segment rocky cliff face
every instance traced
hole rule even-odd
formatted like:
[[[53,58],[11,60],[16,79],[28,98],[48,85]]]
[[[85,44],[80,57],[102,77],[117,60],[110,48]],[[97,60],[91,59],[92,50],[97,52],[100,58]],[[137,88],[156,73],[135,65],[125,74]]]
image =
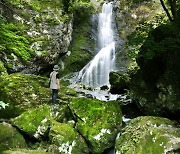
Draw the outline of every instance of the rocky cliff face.
[[[136,29],[137,26],[146,21],[148,21],[154,18],[155,14],[156,14],[162,10],[160,3],[158,0],[149,0],[151,1],[143,0],[122,0],[120,1],[116,0],[114,9],[115,11],[115,15],[117,27],[117,32],[119,36],[120,34],[121,39],[125,42],[123,46],[120,48],[118,49],[121,51],[117,52],[117,64],[118,70],[120,74],[124,74],[127,73],[128,68],[131,67],[131,61],[129,58],[128,54],[128,50],[130,50],[133,48],[130,46],[127,47],[126,45],[127,41],[128,43],[129,37]],[[134,63],[133,66],[134,68]]]
[[[179,119],[179,113],[178,115],[180,109],[179,104],[179,64],[179,40],[178,36],[179,28],[176,24],[172,23],[171,24],[164,18],[163,11],[159,2],[160,1],[144,1],[129,0],[127,1],[116,1],[117,11],[116,9],[117,15],[116,17],[120,35],[128,43],[128,47],[125,49],[135,54],[131,57],[137,62],[139,69],[136,73],[132,73],[130,86],[130,90],[132,93],[133,98],[137,101],[138,106],[148,115],[155,115],[162,116],[175,119]],[[128,52],[123,50],[118,57],[121,64],[123,59],[122,53],[126,53]],[[132,33],[136,33],[135,35],[131,35]]]
[[[134,0],[124,0],[118,1],[118,0],[115,2],[116,10],[116,19],[119,33],[122,38],[127,41],[127,37],[134,31],[139,24],[152,18],[156,13],[160,12],[162,8],[161,7],[160,2],[157,0],[149,0],[151,1],[143,0],[138,0],[140,1]]]
[[[1,33],[9,34],[13,32],[20,37],[25,37],[28,41],[27,46],[28,50],[24,49],[25,42],[17,37],[10,36],[0,38],[5,40],[8,37],[9,41],[14,42],[13,44],[8,43],[7,44],[8,40],[6,40],[5,44],[1,44],[0,54],[2,55],[1,60],[5,65],[9,72],[13,72],[22,71],[30,73],[38,72],[42,69],[48,66],[59,62],[59,57],[67,53],[69,44],[70,44],[73,24],[72,23],[73,19],[71,14],[69,15],[66,14],[63,9],[63,5],[57,1],[52,2],[34,1],[21,1],[21,2],[9,0],[5,2],[3,0],[0,6],[1,12],[1,16],[3,19],[4,25],[1,25]],[[14,27],[13,29],[8,27],[10,23]],[[28,58],[23,58],[24,54],[28,54]],[[28,49],[30,51],[33,53],[29,55]],[[25,50],[21,50],[21,46],[22,48]],[[8,32],[3,32],[6,30]],[[6,27],[3,29],[2,27]]]

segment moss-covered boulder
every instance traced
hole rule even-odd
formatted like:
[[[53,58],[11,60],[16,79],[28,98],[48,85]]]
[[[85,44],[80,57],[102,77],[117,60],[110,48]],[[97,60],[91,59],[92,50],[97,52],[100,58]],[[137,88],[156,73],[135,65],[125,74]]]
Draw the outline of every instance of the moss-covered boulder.
[[[43,105],[37,108],[30,109],[19,116],[11,120],[11,123],[30,136],[39,139],[42,137],[48,136],[49,130],[52,125],[52,120],[55,120],[59,122],[67,122],[73,120],[73,118],[71,112],[67,106],[68,105],[59,105],[53,106]]]
[[[66,122],[73,120],[73,116],[71,111],[68,105],[68,103],[63,104],[63,103],[61,104],[56,104],[56,105],[51,107],[51,117],[58,122],[68,123]]]
[[[47,105],[43,105],[38,108],[30,109],[27,111],[23,113],[19,116],[11,120],[12,125],[16,126],[17,127],[21,130],[27,134],[32,137],[38,138],[41,136],[39,135],[44,135],[49,128],[50,123],[51,124],[49,120],[50,118],[50,107]]]
[[[111,87],[110,92],[116,94],[120,94],[124,93],[128,88],[129,90],[129,79],[127,75],[121,75],[118,73],[114,72],[110,72],[109,77],[109,81],[111,85]]]
[[[180,86],[180,41],[179,37],[180,33],[180,28],[175,24],[171,23],[162,25],[158,27],[154,30],[150,32],[148,37],[142,46],[136,60],[140,68],[132,77],[130,88],[133,98],[137,100],[138,105],[143,109],[146,114],[167,117],[173,119],[180,119]]]
[[[24,137],[13,127],[9,124],[4,122],[2,123],[0,123],[0,153],[2,153],[2,151],[3,151],[14,148],[26,148],[26,143]]]
[[[73,98],[70,104],[71,111],[72,110],[77,121],[77,126],[76,126],[78,130],[87,141],[92,153],[101,153],[106,149],[110,148],[113,144],[115,139],[118,132],[119,127],[121,126],[122,118],[121,110],[117,102],[114,101],[106,102],[101,101],[93,99],[81,98]]]
[[[48,151],[56,153],[66,153],[79,154],[83,153],[84,154],[88,154],[89,152],[88,146],[86,145],[85,141],[77,132],[74,128],[67,124],[55,122],[53,122],[53,125],[50,130],[49,135],[50,143],[51,141],[51,146],[49,146],[49,150]]]
[[[11,154],[13,153],[16,154],[14,153],[19,154],[49,154],[51,153],[41,150],[34,150],[20,149],[10,149],[12,150],[3,151],[2,154]]]
[[[152,117],[149,116],[145,117],[139,117],[132,120],[129,124],[129,125],[124,128],[123,131],[120,136],[116,141],[116,146],[115,144],[116,152],[117,153],[126,154],[130,154],[134,153],[139,154],[150,154],[175,153],[179,153],[180,151],[180,128],[175,127],[174,123],[171,121],[167,119],[158,117]]]
[[[0,85],[0,100],[4,102],[9,104],[10,105],[0,112],[0,118],[9,118],[17,116],[29,108],[35,107],[41,105],[41,104],[45,104],[49,102],[51,98],[51,92],[47,87],[47,85],[48,79],[44,77],[32,75],[14,74],[10,74],[12,75],[7,75],[2,77],[0,80],[1,80]]]

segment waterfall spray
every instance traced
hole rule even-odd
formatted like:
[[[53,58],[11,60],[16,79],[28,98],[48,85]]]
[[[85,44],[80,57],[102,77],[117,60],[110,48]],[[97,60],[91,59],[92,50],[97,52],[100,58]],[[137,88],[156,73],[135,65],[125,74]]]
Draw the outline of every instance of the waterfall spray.
[[[112,25],[112,3],[104,3],[102,8],[102,12],[99,14],[98,31],[98,48],[100,49],[96,56],[79,72],[78,79],[85,85],[90,86],[95,88],[98,87],[109,84],[109,73],[113,70],[115,69],[115,48],[114,33]]]

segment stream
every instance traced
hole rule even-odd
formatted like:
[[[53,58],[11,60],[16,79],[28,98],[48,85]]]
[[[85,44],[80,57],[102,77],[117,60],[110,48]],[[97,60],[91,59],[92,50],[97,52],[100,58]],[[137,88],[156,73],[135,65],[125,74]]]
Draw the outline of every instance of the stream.
[[[96,99],[104,101],[110,101],[117,100],[119,103],[122,109],[123,119],[122,118],[124,126],[125,125],[129,123],[131,119],[136,117],[139,116],[139,111],[136,105],[134,105],[133,101],[125,94],[111,94],[109,91],[110,87],[109,80],[109,73],[116,70],[116,52],[115,29],[115,22],[113,16],[113,2],[108,2],[110,3],[105,2],[102,7],[102,11],[98,16],[98,28],[97,41],[95,44],[98,51],[96,55],[94,57],[88,64],[83,67],[81,71],[74,75],[74,77],[70,79],[70,83],[71,83],[70,87],[74,89],[79,95],[79,97],[95,98]],[[103,152],[103,154],[115,154],[115,150],[113,146],[112,148],[108,149]]]

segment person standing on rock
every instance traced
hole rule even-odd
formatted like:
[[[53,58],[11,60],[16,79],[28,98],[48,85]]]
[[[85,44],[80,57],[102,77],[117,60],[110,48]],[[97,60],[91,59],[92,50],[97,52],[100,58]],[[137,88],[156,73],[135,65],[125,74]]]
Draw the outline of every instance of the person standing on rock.
[[[60,88],[60,77],[58,72],[59,68],[59,66],[57,65],[55,65],[52,72],[50,74],[50,89],[52,89],[52,102],[54,106],[56,104],[56,100],[58,96],[58,91]]]

